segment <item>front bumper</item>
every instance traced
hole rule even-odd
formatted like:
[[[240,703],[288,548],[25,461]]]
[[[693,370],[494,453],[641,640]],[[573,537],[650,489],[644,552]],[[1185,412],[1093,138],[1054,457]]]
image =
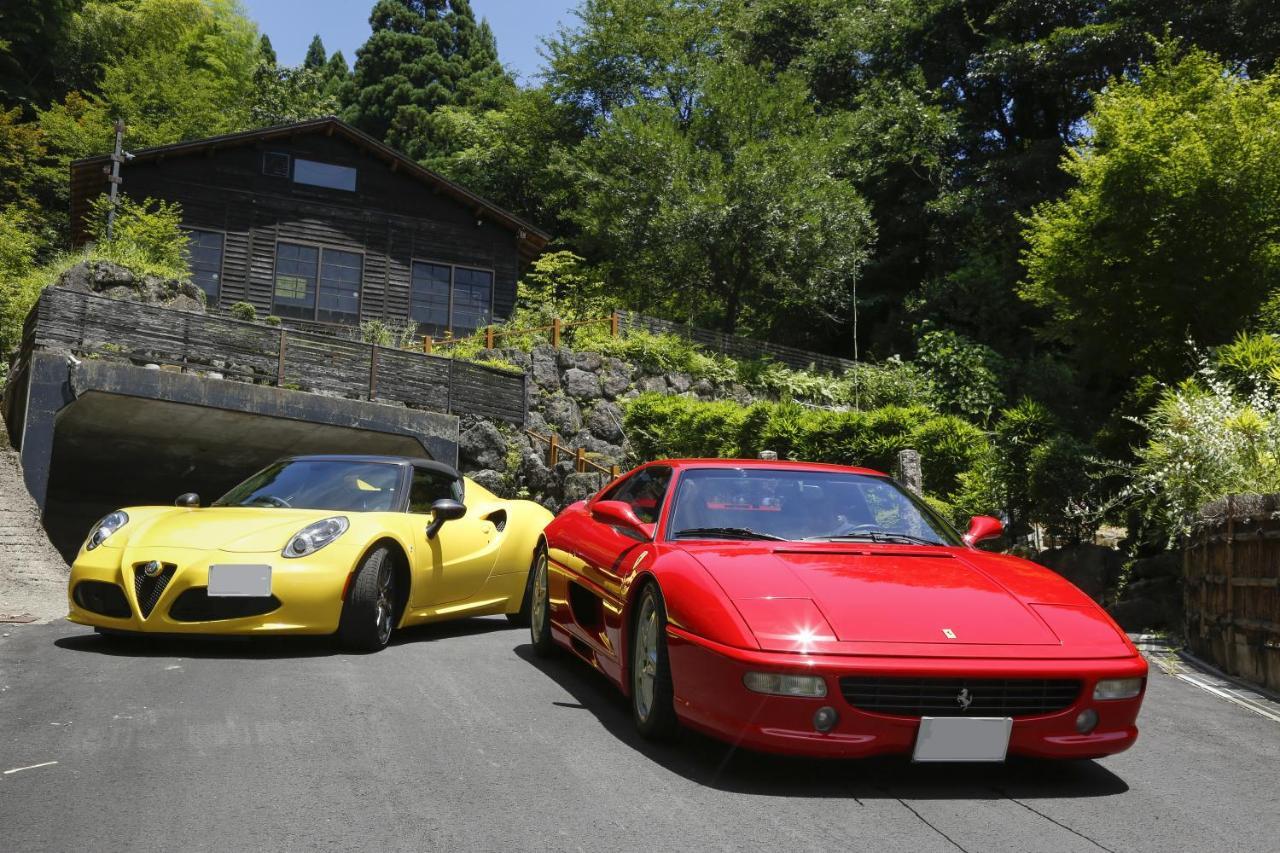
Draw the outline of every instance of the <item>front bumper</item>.
[[[1068,708],[1048,714],[1014,718],[1007,754],[1041,758],[1096,758],[1124,751],[1137,740],[1136,720],[1144,694],[1128,700],[1094,701],[1091,696],[1098,679],[1147,676],[1147,664],[1140,656],[1090,660],[1030,660],[907,658],[879,658],[759,652],[726,647],[669,627],[668,646],[674,685],[676,713],[684,725],[735,745],[763,752],[819,757],[847,758],[913,753],[920,718],[871,713],[851,705],[840,692],[839,677],[854,675],[936,678],[1075,678],[1084,682],[1080,694]],[[748,670],[822,676],[827,685],[827,696],[821,699],[763,695],[746,690],[742,678]],[[835,709],[840,719],[831,732],[816,731],[812,715],[824,705]],[[1098,725],[1086,735],[1075,729],[1076,716],[1088,707],[1098,712]]]
[[[171,548],[120,549],[102,546],[91,552],[81,551],[72,567],[68,588],[69,621],[119,631],[170,634],[208,634],[231,635],[272,634],[330,634],[337,630],[343,603],[342,597],[355,559],[341,550],[327,548],[306,559],[284,559],[277,550],[269,553],[234,553],[217,550]],[[184,610],[174,606],[185,593],[193,589],[196,595],[208,585],[209,566],[219,564],[264,564],[272,566],[271,592],[279,604],[254,598],[256,615],[192,619],[192,608],[188,605],[185,618],[173,618]],[[89,610],[76,601],[76,586],[86,581],[112,584],[119,587],[128,606],[129,616],[111,616]],[[177,567],[147,615],[139,601],[134,567],[150,559]]]

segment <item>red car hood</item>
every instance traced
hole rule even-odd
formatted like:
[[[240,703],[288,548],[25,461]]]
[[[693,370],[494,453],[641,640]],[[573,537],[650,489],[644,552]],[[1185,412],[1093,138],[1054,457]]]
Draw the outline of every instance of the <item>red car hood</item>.
[[[1061,656],[1068,640],[1082,656],[1128,654],[1127,644],[1105,615],[1077,589],[1050,571],[1024,561],[956,548],[735,545],[724,547],[692,544],[687,548],[732,600],[763,649],[777,651],[942,655],[987,654],[997,647],[1001,656]]]

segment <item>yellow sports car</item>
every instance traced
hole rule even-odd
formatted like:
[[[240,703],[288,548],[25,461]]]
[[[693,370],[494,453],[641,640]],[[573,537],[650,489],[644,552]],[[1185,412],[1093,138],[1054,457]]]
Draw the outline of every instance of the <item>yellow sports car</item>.
[[[529,601],[528,575],[540,534],[553,515],[532,501],[501,499],[444,464],[406,457],[324,455],[288,458],[259,471],[206,508],[193,493],[181,496],[175,506],[130,507],[110,513],[92,528],[73,565],[69,582],[70,620],[95,627],[102,633],[137,632],[176,634],[334,634],[353,650],[372,651],[385,647],[394,628],[458,617],[504,613],[514,622],[527,624]]]

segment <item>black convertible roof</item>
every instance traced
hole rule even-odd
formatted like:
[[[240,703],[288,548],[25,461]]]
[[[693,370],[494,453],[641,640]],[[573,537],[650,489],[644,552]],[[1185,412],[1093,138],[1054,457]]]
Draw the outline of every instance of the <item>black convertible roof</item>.
[[[402,465],[411,465],[417,468],[432,471],[456,478],[461,476],[457,470],[451,466],[432,460],[416,457],[389,455],[355,454],[311,454],[286,457],[283,461],[334,461],[387,463]]]

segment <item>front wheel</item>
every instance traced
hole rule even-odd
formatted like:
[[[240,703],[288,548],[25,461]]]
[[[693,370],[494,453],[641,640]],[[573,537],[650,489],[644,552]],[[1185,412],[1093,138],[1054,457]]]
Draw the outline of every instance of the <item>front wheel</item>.
[[[530,625],[531,643],[534,653],[540,657],[548,657],[554,650],[554,642],[551,636],[550,616],[548,556],[545,546],[539,545],[535,553],[530,575]]]
[[[388,548],[379,547],[365,557],[358,569],[342,612],[339,630],[339,636],[343,644],[353,651],[374,652],[384,648],[388,643],[394,626],[396,605],[396,586],[394,560]]]
[[[666,637],[667,620],[664,601],[656,583],[650,582],[639,595],[632,639],[631,677],[633,716],[637,728],[641,735],[651,740],[670,740],[677,732],[677,723],[673,700],[673,689]]]
[[[533,559],[530,566],[519,610],[515,613],[507,613],[506,617],[511,624],[520,627],[528,627],[531,622],[531,612],[535,573],[538,560],[538,555],[541,550],[541,544],[535,550]]]

